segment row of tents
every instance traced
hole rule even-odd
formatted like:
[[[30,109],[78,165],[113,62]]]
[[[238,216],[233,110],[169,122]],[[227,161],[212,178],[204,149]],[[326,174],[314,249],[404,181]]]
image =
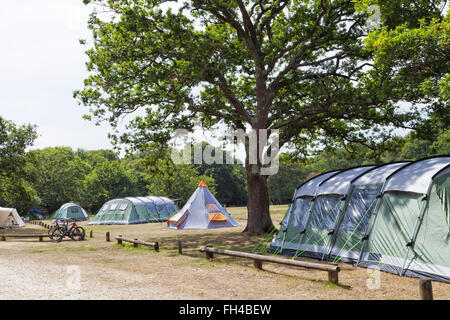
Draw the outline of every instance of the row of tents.
[[[89,225],[104,224],[132,224],[154,222],[167,222],[167,227],[177,229],[204,229],[226,227],[231,227],[240,225],[234,221],[226,210],[209,191],[205,183],[202,180],[198,187],[180,211],[172,200],[164,197],[146,196],[148,197],[130,197],[111,200],[105,203],[93,220],[89,222]]]
[[[105,203],[88,225],[119,224],[134,224],[154,222],[167,222],[167,227],[177,229],[203,229],[227,227],[233,227],[239,225],[230,215],[211,193],[205,183],[202,180],[197,189],[188,200],[180,211],[172,199],[164,197],[149,196],[143,197],[130,197],[114,199]],[[80,205],[71,202],[62,205],[54,214],[53,220],[87,221],[89,218],[87,213]],[[0,210],[0,226],[23,226],[24,224],[15,209]]]
[[[437,280],[450,282],[450,156],[441,156],[410,162],[402,162],[390,163],[379,166],[364,166],[327,172],[311,178],[296,189],[292,202],[281,224],[280,230],[274,238],[270,246],[270,252],[297,257],[307,257],[336,262],[345,262],[378,270],[382,270],[401,275],[420,277],[427,277]]]

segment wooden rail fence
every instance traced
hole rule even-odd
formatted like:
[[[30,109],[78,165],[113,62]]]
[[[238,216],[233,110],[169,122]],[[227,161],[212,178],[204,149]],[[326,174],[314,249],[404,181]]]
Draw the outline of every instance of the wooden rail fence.
[[[140,245],[150,246],[154,248],[156,250],[154,251],[159,251],[159,243],[157,242],[148,242],[136,239],[126,238],[121,235],[119,235],[114,238],[116,239],[118,244],[122,245],[124,243],[122,242],[127,242],[132,243],[134,247],[138,247]]]
[[[38,237],[40,242],[42,242],[44,237],[48,237],[51,235],[45,234],[0,234],[0,240],[2,241],[6,241],[6,238],[11,237],[19,238],[23,238]]]
[[[52,223],[46,222],[48,221],[33,220],[31,221],[27,222],[31,224],[43,226],[45,228],[50,229],[52,227]]]
[[[214,254],[219,254],[244,258],[253,259],[254,265],[257,269],[262,269],[262,262],[274,263],[317,270],[328,271],[328,281],[337,284],[338,282],[338,274],[340,270],[339,266],[336,264],[325,264],[310,262],[288,259],[281,258],[243,252],[221,249],[217,249],[210,246],[201,246],[200,251],[206,253],[206,257],[210,259],[214,258]]]

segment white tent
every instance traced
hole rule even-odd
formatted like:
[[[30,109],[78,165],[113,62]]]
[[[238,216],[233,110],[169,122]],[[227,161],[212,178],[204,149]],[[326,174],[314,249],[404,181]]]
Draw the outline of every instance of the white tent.
[[[15,208],[1,208],[0,206],[0,228],[15,227],[21,227],[25,226],[25,225]]]

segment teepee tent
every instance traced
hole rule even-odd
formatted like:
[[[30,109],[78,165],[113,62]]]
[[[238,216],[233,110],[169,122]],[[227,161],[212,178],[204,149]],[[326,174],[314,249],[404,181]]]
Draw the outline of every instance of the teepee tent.
[[[319,184],[340,171],[331,171],[316,176],[308,180],[299,186],[297,188],[291,203],[285,216],[281,223],[280,231],[275,238],[271,245],[270,250],[273,253],[283,253],[290,252],[295,254],[298,248],[300,238],[306,227],[306,226],[314,198],[317,192]]]
[[[21,227],[25,226],[25,224],[22,220],[17,211],[15,208],[4,208],[0,207],[0,228],[4,228]]]
[[[229,214],[209,191],[206,185],[202,180],[198,187],[186,203],[181,210],[167,221],[167,227],[178,229],[207,229],[227,227],[234,227],[240,225],[235,221],[233,220]]]
[[[378,270],[383,270],[402,275],[425,276],[444,281],[450,282],[450,240],[449,236],[450,224],[449,214],[450,210],[449,196],[450,188],[450,155],[419,160],[401,168],[389,176],[383,188],[379,207],[367,239],[364,243],[363,253],[359,265],[365,266]]]
[[[73,203],[66,203],[61,206],[55,213],[53,217],[53,221],[58,220],[84,221],[88,220],[88,216],[86,212],[82,207],[77,204]]]
[[[147,196],[145,197],[130,197],[114,199],[105,203],[96,215],[89,225],[114,224],[134,224],[154,222],[165,222],[172,215],[177,212],[177,208],[173,201],[165,197]]]

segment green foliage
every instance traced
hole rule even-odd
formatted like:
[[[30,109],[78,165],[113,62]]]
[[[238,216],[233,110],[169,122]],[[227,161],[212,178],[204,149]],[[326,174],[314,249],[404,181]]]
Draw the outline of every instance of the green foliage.
[[[230,164],[211,164],[205,171],[205,175],[212,178],[215,184],[215,194],[217,199],[222,205],[229,206],[245,206],[247,203],[247,197],[246,176],[244,166],[237,164],[234,165]]]
[[[197,188],[200,181],[202,180],[206,183],[213,194],[215,193],[215,186],[214,179],[205,175],[199,175],[198,171],[190,165],[178,164],[180,165],[175,165],[166,171],[159,171],[147,176],[148,185],[147,187],[150,194],[159,195],[165,195],[177,199],[181,199],[181,203],[185,203]]]
[[[268,180],[268,186],[271,203],[276,204],[284,204],[289,202],[292,198],[293,192],[306,178],[308,171],[305,164],[292,158],[289,154],[281,154],[279,158],[279,170],[277,174],[269,177]]]
[[[28,182],[27,175],[24,169],[26,162],[26,148],[32,145],[37,136],[35,127],[31,125],[26,125],[18,126],[11,122],[0,117],[0,206],[9,207],[14,207],[21,211],[28,209],[30,205],[35,205],[40,202],[35,191]]]
[[[138,160],[143,169],[144,176],[141,176],[146,185],[147,191],[151,194],[165,196],[177,199],[181,199],[182,203],[186,202],[190,196],[196,189],[200,181],[204,180],[213,194],[215,193],[215,183],[213,178],[206,175],[193,164],[175,164],[171,158],[171,149],[165,148],[158,144],[151,144],[145,151]]]
[[[14,174],[23,174],[23,168],[25,161],[26,148],[32,145],[37,136],[35,126],[29,125],[16,126],[13,122],[5,120],[0,115],[0,175],[2,178],[6,178]]]
[[[130,196],[142,196],[137,189],[136,186],[137,179],[133,172],[125,170],[124,166],[117,159],[112,161],[103,161],[97,164],[94,169],[85,176],[84,181],[84,188],[82,192],[82,196],[80,200],[80,204],[86,207],[90,211],[97,211],[103,204],[103,203],[111,199]]]
[[[32,184],[42,202],[41,206],[49,213],[53,213],[61,205],[67,202],[80,201],[84,177],[91,169],[88,163],[85,162],[68,147],[56,147],[52,148],[47,148],[40,150],[33,150],[28,153],[28,162],[26,168],[29,176],[33,177]]]

